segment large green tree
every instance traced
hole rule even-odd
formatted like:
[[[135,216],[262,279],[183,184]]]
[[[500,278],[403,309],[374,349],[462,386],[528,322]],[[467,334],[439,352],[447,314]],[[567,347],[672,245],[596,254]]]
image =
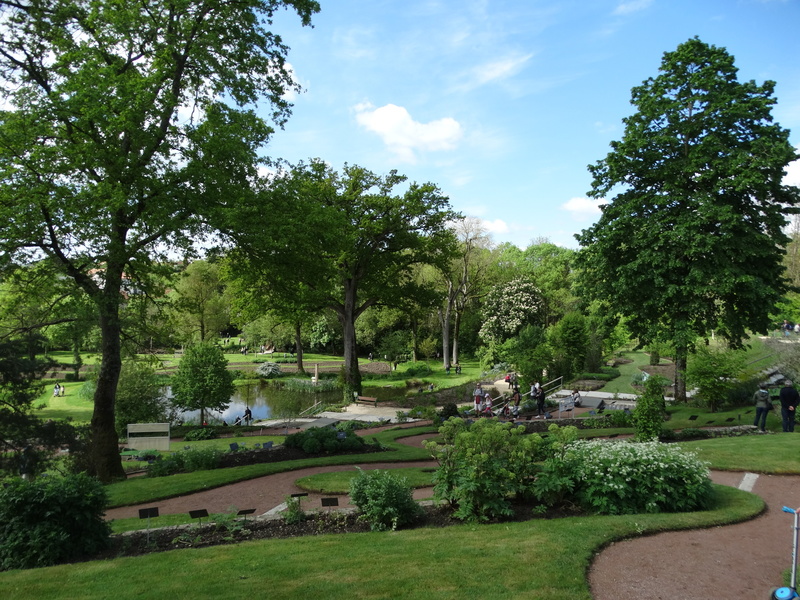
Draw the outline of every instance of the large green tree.
[[[214,339],[229,325],[229,306],[217,263],[201,260],[196,260],[189,264],[177,280],[172,295],[172,314],[174,326],[184,343],[201,342]]]
[[[230,231],[265,285],[296,292],[297,305],[287,298],[288,307],[328,309],[336,314],[343,333],[345,396],[361,391],[361,378],[358,365],[355,322],[371,306],[403,307],[408,303],[439,303],[430,286],[421,285],[413,274],[418,264],[444,265],[450,258],[455,239],[447,224],[459,216],[451,210],[448,200],[434,184],[406,184],[406,178],[393,171],[383,177],[357,166],[345,166],[341,175],[318,159],[306,164],[300,164],[274,178],[257,202],[232,215]],[[264,227],[264,215],[281,215],[269,228]]]
[[[121,367],[121,306],[126,295],[147,293],[149,276],[171,247],[189,247],[205,229],[207,215],[244,192],[257,173],[258,151],[272,133],[269,123],[254,112],[255,103],[279,126],[290,113],[284,92],[297,87],[285,62],[288,48],[268,29],[277,10],[292,8],[306,25],[319,6],[315,0],[193,0],[110,3],[104,0],[0,0],[4,23],[0,37],[0,67],[5,110],[0,113],[0,253],[4,264],[49,256],[98,306],[102,359],[94,400],[90,472],[105,481],[123,477],[114,424],[114,400]]]
[[[644,342],[661,339],[672,342],[676,349],[676,398],[685,399],[685,359],[695,340],[713,330],[736,346],[752,331],[767,332],[770,312],[788,288],[781,261],[788,238],[784,232],[787,212],[794,212],[799,190],[782,184],[786,166],[797,158],[786,131],[772,121],[774,83],[738,82],[733,56],[694,37],[663,56],[659,74],[632,90],[632,103],[638,111],[624,120],[625,133],[606,158],[589,167],[594,178],[590,196],[609,199],[597,224],[579,234],[584,293],[608,301],[612,308],[627,317],[627,327]]]
[[[185,353],[172,380],[173,404],[186,410],[200,410],[200,424],[206,421],[205,414],[207,410],[224,411],[229,405],[231,396],[235,393],[234,373],[227,369],[228,363],[219,347],[209,343],[200,343],[187,348]]]

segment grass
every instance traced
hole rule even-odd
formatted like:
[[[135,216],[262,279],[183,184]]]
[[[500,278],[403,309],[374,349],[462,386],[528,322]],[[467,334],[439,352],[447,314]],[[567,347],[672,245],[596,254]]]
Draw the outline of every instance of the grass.
[[[712,469],[721,470],[748,471],[760,473],[781,474],[800,474],[800,435],[792,433],[780,433],[775,435],[722,438],[679,443],[682,448],[696,453],[700,459],[709,462]]]
[[[294,484],[305,491],[327,494],[349,494],[350,482],[359,475],[357,469],[352,470],[322,473],[297,479]],[[390,470],[393,475],[406,478],[408,485],[413,488],[420,488],[432,486],[433,468],[410,467]],[[376,470],[363,469],[367,472],[371,472]]]
[[[91,419],[93,411],[93,402],[79,397],[79,391],[83,384],[82,382],[59,382],[65,389],[64,396],[53,397],[53,385],[47,386],[42,394],[33,404],[37,407],[42,405],[46,406],[40,410],[36,411],[37,416],[43,419],[64,419],[71,418],[74,423],[88,423]]]
[[[458,598],[545,598],[549,600],[591,600],[586,574],[596,551],[615,540],[666,530],[714,526],[750,518],[763,510],[763,502],[755,495],[716,485],[717,504],[714,510],[688,513],[613,517],[579,517],[481,526],[463,525],[441,529],[426,529],[352,535],[331,535],[241,543],[236,545],[174,551],[137,557],[0,573],[4,600],[40,598],[59,599],[154,598],[237,598],[254,596],[260,589],[274,600],[310,597],[323,599],[344,597],[360,600],[384,598],[436,600]]]

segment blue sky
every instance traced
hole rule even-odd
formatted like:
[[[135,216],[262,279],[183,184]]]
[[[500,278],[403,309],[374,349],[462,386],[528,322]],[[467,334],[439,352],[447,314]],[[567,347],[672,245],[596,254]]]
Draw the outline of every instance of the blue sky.
[[[591,225],[600,214],[595,202],[585,197],[592,181],[586,166],[606,156],[611,141],[622,137],[622,119],[631,114],[630,89],[657,73],[663,54],[695,35],[708,44],[725,47],[734,56],[741,80],[776,80],[775,120],[792,131],[791,142],[800,146],[800,0],[321,0],[322,10],[314,19],[314,28],[302,28],[292,13],[279,14],[273,28],[290,47],[289,62],[305,92],[293,97],[294,111],[284,130],[276,132],[265,153],[294,162],[319,157],[339,170],[346,161],[383,174],[394,168],[416,182],[436,182],[458,211],[481,219],[496,243],[511,242],[523,248],[542,237],[563,246],[578,247],[572,235]],[[800,164],[791,167],[788,181],[800,185]]]

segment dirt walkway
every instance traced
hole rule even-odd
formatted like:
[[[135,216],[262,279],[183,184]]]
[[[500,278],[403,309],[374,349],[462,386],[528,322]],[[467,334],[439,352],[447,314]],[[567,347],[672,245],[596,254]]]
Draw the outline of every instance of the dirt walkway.
[[[113,519],[137,517],[140,508],[151,507],[159,507],[159,515],[177,514],[205,508],[210,513],[229,512],[233,510],[256,509],[256,515],[264,514],[283,503],[289,494],[305,492],[294,484],[300,478],[320,473],[356,470],[354,465],[335,465],[323,467],[312,467],[265,476],[179,497],[162,500],[142,505],[114,508],[106,511],[106,519]],[[365,469],[390,469],[406,467],[434,467],[437,463],[433,461],[417,461],[415,462],[390,462],[363,465]],[[309,493],[308,498],[303,501],[303,509],[308,510],[321,508],[321,497],[329,497],[333,494]],[[428,439],[435,434],[427,434],[402,438],[399,442],[415,447],[421,447],[423,440]],[[415,489],[414,498],[425,498],[433,495],[430,488]],[[348,496],[340,496],[340,506],[350,506]],[[369,429],[358,432],[366,436],[376,431]]]
[[[782,572],[791,567],[793,516],[781,511],[783,506],[800,507],[800,476],[759,475],[752,490],[767,502],[767,511],[756,519],[735,525],[699,530],[664,533],[611,544],[597,556],[589,574],[590,589],[595,600],[639,600],[646,598],[653,600],[706,600],[710,598],[767,599],[771,589],[783,585]],[[717,483],[738,487],[743,479],[743,473],[713,472],[712,479]]]

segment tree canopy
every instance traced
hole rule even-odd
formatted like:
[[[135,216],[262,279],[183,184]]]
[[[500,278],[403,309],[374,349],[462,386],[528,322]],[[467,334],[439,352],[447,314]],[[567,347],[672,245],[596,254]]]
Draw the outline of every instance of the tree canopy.
[[[5,23],[0,36],[0,86],[6,109],[0,112],[0,254],[5,263],[30,261],[46,255],[89,296],[98,308],[102,339],[102,363],[98,377],[92,421],[91,473],[106,481],[123,476],[114,424],[114,397],[121,367],[119,309],[125,295],[146,293],[150,275],[170,248],[188,248],[203,233],[218,208],[247,191],[260,161],[258,151],[272,133],[271,125],[253,111],[256,103],[280,126],[290,114],[285,92],[298,88],[285,62],[288,49],[277,35],[267,30],[277,10],[292,8],[306,25],[319,6],[315,0],[188,0],[180,2],[111,3],[100,0],[0,1]]]
[[[628,318],[625,324],[643,341],[662,339],[675,344],[678,373],[684,370],[686,353],[696,338],[713,330],[737,346],[750,331],[767,332],[770,311],[788,289],[781,260],[788,240],[784,232],[786,213],[796,212],[799,190],[782,184],[786,166],[797,157],[785,130],[772,121],[774,83],[739,82],[733,58],[727,51],[693,38],[664,54],[659,74],[633,89],[631,101],[638,111],[624,120],[625,130],[622,140],[611,142],[612,152],[589,168],[593,176],[591,197],[609,199],[597,223],[576,236],[583,248],[579,256],[585,295],[607,301],[612,308]],[[679,378],[675,396],[685,398],[685,388]]]
[[[460,216],[451,210],[448,200],[434,184],[409,183],[404,191],[396,190],[406,183],[406,178],[394,171],[383,177],[357,166],[345,166],[340,175],[318,159],[308,164],[297,165],[274,179],[256,203],[233,215],[229,232],[249,259],[250,269],[265,286],[292,291],[305,308],[329,309],[336,314],[343,332],[344,346],[346,397],[352,397],[352,391],[361,391],[355,332],[355,320],[371,306],[401,306],[409,302],[439,302],[432,286],[423,285],[413,277],[415,266],[421,264],[447,265],[455,239],[447,224]],[[266,229],[264,222],[265,215],[280,215],[279,222]]]
[[[224,411],[229,405],[231,397],[235,391],[234,374],[227,369],[228,362],[219,347],[209,343],[200,343],[187,348],[185,353],[172,380],[173,404],[186,410],[200,410],[200,424],[206,423],[205,410]]]

